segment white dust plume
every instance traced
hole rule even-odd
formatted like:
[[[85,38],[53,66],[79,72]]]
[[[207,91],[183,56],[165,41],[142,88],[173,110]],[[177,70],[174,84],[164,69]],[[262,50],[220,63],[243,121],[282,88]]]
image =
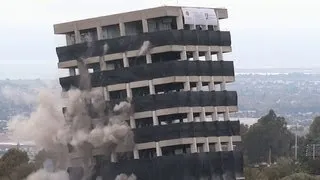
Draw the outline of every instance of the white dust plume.
[[[114,179],[117,180],[136,180],[137,179],[135,175],[133,174],[132,174],[129,176],[125,174],[121,174],[119,175]]]
[[[57,153],[55,169],[66,169],[68,158],[68,149],[75,150],[82,155],[83,162],[80,166],[84,167],[84,178],[91,177],[93,171],[88,167],[93,167],[92,160],[92,149],[103,147],[108,153],[115,149],[128,150],[133,148],[133,133],[126,122],[132,113],[130,101],[121,102],[116,105],[105,101],[104,94],[102,88],[91,88],[91,78],[85,63],[83,61],[86,57],[94,49],[95,43],[89,42],[88,44],[89,50],[81,57],[77,61],[80,76],[79,85],[79,89],[72,89],[65,93],[64,98],[49,91],[40,93],[37,109],[28,117],[16,117],[8,123],[8,127],[16,141],[33,141],[37,147],[42,148],[49,152]],[[49,171],[46,169],[42,169],[30,175],[26,180],[69,180],[68,173],[63,171]],[[145,43],[141,49],[142,54],[148,48],[150,43]],[[136,176],[128,176],[127,180],[134,180]],[[108,46],[104,45],[103,54],[107,52]]]
[[[41,169],[29,175],[26,180],[69,180],[69,176],[67,172],[65,171],[49,172],[43,169]]]

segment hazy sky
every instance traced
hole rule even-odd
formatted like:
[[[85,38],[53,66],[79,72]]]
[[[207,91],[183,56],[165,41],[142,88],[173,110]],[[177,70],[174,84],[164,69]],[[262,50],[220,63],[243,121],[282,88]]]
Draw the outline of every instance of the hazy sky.
[[[229,19],[222,21],[222,30],[231,30],[233,52],[225,60],[234,60],[236,68],[300,68],[320,67],[320,32],[320,9],[320,3],[316,0],[198,0],[179,0],[178,5],[196,6],[225,7],[229,9]],[[53,24],[63,22],[127,11],[159,6],[165,4],[172,5],[178,2],[173,0],[118,0],[112,1],[106,0],[1,0],[0,11],[0,31],[2,35],[0,43],[0,79],[7,78],[57,78],[59,75],[57,67],[57,57],[55,53],[55,47],[63,44],[62,38],[53,34]]]

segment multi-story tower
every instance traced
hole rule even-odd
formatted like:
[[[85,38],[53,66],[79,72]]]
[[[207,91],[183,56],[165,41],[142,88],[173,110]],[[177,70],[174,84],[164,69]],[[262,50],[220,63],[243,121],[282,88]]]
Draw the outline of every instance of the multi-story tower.
[[[120,173],[135,174],[138,179],[162,180],[169,179],[242,179],[242,154],[235,150],[236,144],[242,140],[239,134],[239,121],[230,121],[229,114],[237,111],[237,92],[226,90],[226,84],[235,81],[233,61],[223,61],[223,53],[231,52],[231,40],[229,31],[220,31],[219,21],[228,17],[227,9],[173,7],[169,6],[155,8],[59,24],[54,26],[55,34],[66,34],[67,46],[56,48],[59,59],[58,67],[64,69],[69,69],[69,77],[60,78],[60,85],[67,90],[72,86],[79,87],[77,60],[81,55],[91,74],[91,85],[96,88],[103,88],[105,100],[109,101],[128,98],[132,99],[134,112],[128,121],[135,134],[135,147],[132,151],[124,153],[113,152],[110,159],[102,160],[103,154],[94,154],[97,158],[96,172],[106,180],[113,179]]]

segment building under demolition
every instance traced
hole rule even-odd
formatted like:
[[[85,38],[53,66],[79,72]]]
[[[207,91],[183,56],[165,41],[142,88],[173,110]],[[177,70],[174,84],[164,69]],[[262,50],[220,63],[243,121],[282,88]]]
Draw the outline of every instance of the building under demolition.
[[[230,31],[220,31],[219,21],[229,17],[226,9],[180,7],[163,6],[155,8],[70,22],[54,25],[55,34],[62,34],[66,36],[67,46],[57,48],[57,53],[59,60],[58,66],[62,69],[69,69],[69,76],[60,78],[60,84],[64,90],[69,90],[72,86],[81,88],[78,64],[79,59],[85,63],[90,75],[91,87],[96,88],[103,88],[105,102],[118,102],[129,98],[133,107],[133,112],[127,120],[134,133],[135,147],[127,152],[118,152],[114,150],[111,155],[98,151],[93,154],[95,158],[95,177],[100,176],[104,180],[114,180],[116,176],[122,173],[136,175],[137,179],[151,180],[180,179],[243,179],[243,161],[241,152],[237,151],[237,144],[241,142],[239,121],[230,121],[229,114],[237,111],[237,92],[226,90],[226,84],[235,81],[234,65],[232,61],[223,61],[223,53],[231,52],[231,42]],[[71,159],[77,157],[70,155]]]

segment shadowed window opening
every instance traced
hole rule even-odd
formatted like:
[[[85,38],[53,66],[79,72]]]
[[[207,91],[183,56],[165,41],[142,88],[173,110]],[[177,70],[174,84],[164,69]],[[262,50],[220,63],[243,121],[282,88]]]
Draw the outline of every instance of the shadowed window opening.
[[[191,152],[191,150],[190,145],[174,145],[176,146],[172,146],[162,147],[162,155],[165,156],[177,155],[182,154],[190,154]]]
[[[149,87],[142,87],[138,88],[133,88],[132,91],[132,96],[134,97],[145,96],[150,94]]]
[[[156,53],[151,55],[152,63],[166,62],[180,59],[180,52],[165,52],[163,53]]]
[[[145,118],[137,119],[135,120],[136,124],[136,128],[149,127],[153,126],[153,121],[152,117],[148,117],[150,118]]]
[[[148,31],[151,32],[161,31],[168,30],[177,29],[177,26],[176,17],[159,17],[157,18],[149,19],[147,20],[148,24]]]
[[[120,29],[119,24],[115,24],[117,25],[111,25],[102,27],[102,38],[105,39],[110,39],[120,37]]]
[[[154,148],[150,149],[147,149],[139,150],[139,159],[151,159],[157,157],[156,153],[156,149]]]
[[[129,22],[125,23],[125,33],[127,36],[140,34],[143,33],[142,21],[136,21],[132,22]]]
[[[111,100],[118,99],[122,99],[127,98],[127,95],[126,90],[120,90],[116,91],[111,91],[110,94],[110,98]]]
[[[96,41],[98,40],[97,31],[94,27],[93,29],[81,30],[80,33],[81,42],[89,42]]]
[[[167,125],[172,124],[183,123],[184,119],[185,119],[187,118],[187,114],[171,114],[173,115],[169,115],[159,116],[158,118],[160,125]]]

